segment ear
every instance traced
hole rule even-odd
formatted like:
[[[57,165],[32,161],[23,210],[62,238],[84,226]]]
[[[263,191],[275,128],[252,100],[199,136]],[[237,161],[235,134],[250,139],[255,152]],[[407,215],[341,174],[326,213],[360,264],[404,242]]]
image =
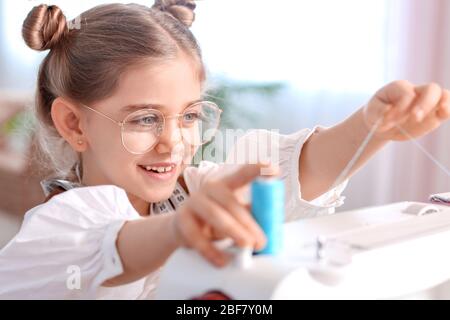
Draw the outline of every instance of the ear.
[[[82,128],[82,115],[78,107],[64,98],[59,97],[54,100],[51,109],[51,116],[56,129],[59,133],[71,146],[76,152],[84,152],[87,147],[87,140],[84,132]]]

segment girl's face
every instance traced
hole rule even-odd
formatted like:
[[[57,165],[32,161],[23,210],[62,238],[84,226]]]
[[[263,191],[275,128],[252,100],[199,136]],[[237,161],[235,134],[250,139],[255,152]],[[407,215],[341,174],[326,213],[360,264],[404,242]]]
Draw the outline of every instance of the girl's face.
[[[164,129],[159,140],[153,148],[144,154],[131,154],[123,147],[121,139],[121,130],[118,125],[89,110],[82,110],[84,119],[83,123],[87,142],[87,148],[83,155],[83,183],[87,185],[112,184],[123,188],[127,193],[131,201],[139,201],[149,203],[156,202],[169,198],[179,177],[183,170],[191,161],[196,149],[187,145],[183,142],[176,118],[166,119]],[[201,98],[201,83],[198,77],[197,69],[194,64],[189,58],[182,56],[178,58],[156,66],[140,65],[127,71],[120,80],[117,91],[110,98],[94,103],[91,107],[118,121],[124,120],[130,113],[143,107],[157,109],[166,117],[182,113],[189,106]],[[172,168],[168,173],[158,173],[146,170],[147,167]]]

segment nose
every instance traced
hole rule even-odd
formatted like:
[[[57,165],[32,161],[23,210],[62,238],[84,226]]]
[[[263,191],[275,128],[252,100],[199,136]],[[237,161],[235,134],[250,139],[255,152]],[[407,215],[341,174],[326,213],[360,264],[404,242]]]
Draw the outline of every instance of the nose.
[[[155,150],[159,153],[170,153],[174,148],[174,147],[180,143],[182,139],[181,130],[179,127],[177,118],[170,118],[166,119],[164,128],[162,133],[156,146],[155,145]]]

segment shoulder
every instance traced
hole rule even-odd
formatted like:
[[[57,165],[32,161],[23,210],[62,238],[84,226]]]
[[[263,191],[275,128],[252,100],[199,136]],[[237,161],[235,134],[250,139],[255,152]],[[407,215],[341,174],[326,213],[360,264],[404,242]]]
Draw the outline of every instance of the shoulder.
[[[25,216],[24,225],[32,220],[36,220],[50,222],[64,221],[64,223],[69,223],[73,222],[85,224],[100,224],[119,219],[126,219],[139,218],[139,215],[132,206],[124,190],[116,186],[110,185],[103,185],[99,186],[85,187],[74,188],[54,196],[49,201],[38,206],[28,211]]]

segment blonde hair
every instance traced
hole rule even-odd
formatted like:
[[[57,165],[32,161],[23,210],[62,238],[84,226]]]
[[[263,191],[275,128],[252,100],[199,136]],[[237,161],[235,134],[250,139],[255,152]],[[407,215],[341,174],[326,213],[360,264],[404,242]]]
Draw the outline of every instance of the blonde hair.
[[[86,104],[106,98],[114,93],[120,77],[130,66],[149,60],[156,63],[176,57],[181,51],[194,59],[198,67],[199,81],[204,82],[206,77],[200,49],[195,38],[189,29],[195,18],[195,2],[187,0],[156,0],[152,8],[134,4],[112,4],[97,6],[83,13],[73,22],[68,22],[58,6],[39,5],[31,10],[24,22],[22,32],[24,40],[29,47],[39,51],[50,50],[41,64],[38,76],[35,106],[35,113],[38,120],[37,133],[39,162],[42,166],[43,171],[50,172],[56,177],[71,180],[76,179],[75,169],[79,163],[79,156],[59,134],[53,124],[51,116],[51,107],[54,100],[60,96]]]

